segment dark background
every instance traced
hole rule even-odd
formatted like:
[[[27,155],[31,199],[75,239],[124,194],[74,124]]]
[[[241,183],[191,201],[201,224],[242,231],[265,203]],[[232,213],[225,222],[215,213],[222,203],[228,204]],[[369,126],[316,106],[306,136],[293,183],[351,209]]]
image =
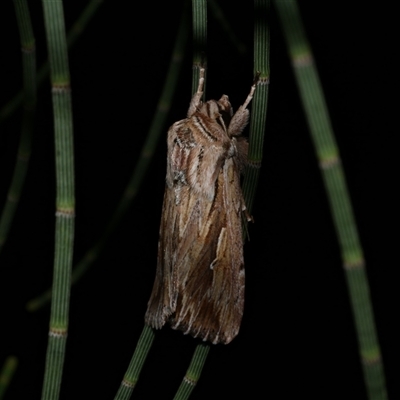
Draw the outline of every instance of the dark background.
[[[253,213],[255,221],[249,228],[251,241],[245,244],[246,276],[246,307],[240,334],[230,345],[213,345],[200,380],[191,399],[258,398],[290,398],[301,395],[309,399],[366,399],[347,289],[336,239],[321,178],[300,103],[277,16],[273,7],[271,14],[271,80],[263,163]],[[390,95],[395,75],[391,73],[392,57],[387,10],[335,5],[323,2],[302,2],[301,11],[320,75],[340,151],[364,250],[378,332],[381,344],[390,398],[398,397],[398,352],[393,348],[400,335],[393,321],[399,306],[394,275],[393,208],[393,181],[390,150],[395,147],[394,108],[390,110]],[[73,97],[76,169],[76,211],[75,262],[97,240],[123,192],[151,122],[166,73],[182,8],[180,2],[140,2],[128,8],[127,3],[105,2],[69,54]],[[143,317],[153,283],[165,172],[166,144],[162,138],[137,198],[92,268],[72,290],[69,333],[61,399],[91,398],[110,399],[115,395],[143,327]],[[21,201],[7,244],[0,255],[1,360],[14,353],[21,362],[5,399],[40,398],[45,358],[50,307],[33,314],[25,310],[26,302],[50,286],[52,277],[55,191],[53,133],[50,87],[48,82],[40,88],[31,163]],[[248,51],[240,56],[209,11],[207,99],[228,94],[235,109],[243,102],[252,82],[252,1],[222,7],[225,17]],[[172,398],[182,379],[198,341],[166,327],[158,332],[133,397],[137,399]],[[0,3],[2,50],[0,69],[1,107],[22,85],[20,46],[12,1]],[[22,114],[20,110],[0,127],[0,201],[2,205],[11,179]],[[185,117],[191,94],[191,49],[189,44],[165,132],[170,124]],[[46,59],[46,46],[40,2],[30,3],[36,38],[38,66]],[[71,25],[85,5],[65,3],[67,29]]]

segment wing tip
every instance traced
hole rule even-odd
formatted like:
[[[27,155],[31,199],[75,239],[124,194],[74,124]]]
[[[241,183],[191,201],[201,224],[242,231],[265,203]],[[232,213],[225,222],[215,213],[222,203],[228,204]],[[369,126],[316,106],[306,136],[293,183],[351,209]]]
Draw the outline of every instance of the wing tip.
[[[219,329],[211,328],[200,326],[193,325],[189,326],[187,324],[183,324],[175,323],[171,320],[171,327],[175,330],[181,330],[186,335],[190,335],[194,337],[202,340],[206,342],[210,342],[213,344],[228,344],[237,336],[239,332],[239,328],[232,329],[228,331]]]

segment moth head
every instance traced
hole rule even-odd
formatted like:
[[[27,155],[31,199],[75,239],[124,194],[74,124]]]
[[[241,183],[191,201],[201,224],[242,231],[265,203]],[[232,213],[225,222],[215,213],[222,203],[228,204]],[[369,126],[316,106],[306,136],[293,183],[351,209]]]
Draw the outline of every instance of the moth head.
[[[214,100],[210,100],[205,103],[201,104],[200,112],[215,120],[226,130],[225,127],[229,126],[230,121],[233,114],[233,111],[227,95],[223,95],[218,101]]]

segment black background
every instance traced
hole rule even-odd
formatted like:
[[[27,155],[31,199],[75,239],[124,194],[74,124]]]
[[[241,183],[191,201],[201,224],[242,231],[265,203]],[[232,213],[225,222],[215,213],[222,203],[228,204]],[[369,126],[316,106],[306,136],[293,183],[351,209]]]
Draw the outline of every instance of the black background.
[[[336,239],[322,183],[275,10],[271,10],[271,80],[263,163],[253,213],[255,223],[249,227],[251,241],[245,244],[246,276],[246,307],[240,334],[229,346],[213,345],[200,380],[191,399],[258,398],[290,398],[301,395],[309,399],[366,399],[347,289]],[[395,322],[398,306],[394,259],[392,186],[390,149],[395,148],[394,111],[390,97],[395,76],[389,69],[393,63],[387,10],[320,2],[303,2],[300,8],[319,71],[341,155],[364,250],[378,333],[380,338],[389,394],[394,399],[398,394],[398,352],[393,350],[399,335]],[[73,98],[76,176],[76,210],[75,261],[96,241],[114,209],[131,174],[152,119],[166,73],[182,9],[181,2],[135,3],[105,2],[69,54]],[[166,145],[162,138],[137,198],[92,268],[72,290],[68,341],[61,399],[93,398],[110,399],[115,395],[143,327],[143,317],[154,279],[159,224],[164,185]],[[40,88],[31,163],[17,215],[0,258],[1,360],[14,353],[21,362],[5,399],[40,398],[45,358],[50,307],[33,314],[24,310],[27,301],[49,287],[52,277],[55,190],[53,132],[50,86],[48,82]],[[228,94],[235,109],[244,101],[252,80],[252,2],[231,3],[221,7],[237,37],[248,47],[246,55],[239,55],[217,21],[209,14],[207,99]],[[172,398],[183,376],[198,341],[166,327],[158,332],[133,397],[137,399]],[[20,46],[12,1],[0,3],[2,50],[0,70],[1,106],[5,104],[22,85]],[[12,174],[22,114],[20,110],[0,127],[0,200],[3,204]],[[184,64],[166,127],[185,116],[191,95],[191,44],[184,54]],[[47,54],[40,2],[30,2],[40,66]],[[68,29],[86,4],[65,2],[65,16]]]

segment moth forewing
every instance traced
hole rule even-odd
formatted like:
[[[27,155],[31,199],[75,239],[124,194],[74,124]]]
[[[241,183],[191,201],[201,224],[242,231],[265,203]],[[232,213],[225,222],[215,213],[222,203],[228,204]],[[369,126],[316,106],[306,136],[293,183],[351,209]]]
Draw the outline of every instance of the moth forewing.
[[[255,89],[255,83],[243,106],[234,114],[228,98],[225,94],[218,101],[212,100],[202,103],[201,99],[204,82],[204,69],[201,69],[198,89],[191,101],[186,119],[174,123],[168,131],[167,175],[161,223],[156,276],[145,318],[147,324],[159,330],[168,320],[173,328],[214,343],[229,343],[238,333],[243,313],[244,299],[244,271],[241,214],[246,210],[240,185],[240,172],[247,158],[247,141],[240,136],[248,121],[249,112],[246,108],[252,97]]]

